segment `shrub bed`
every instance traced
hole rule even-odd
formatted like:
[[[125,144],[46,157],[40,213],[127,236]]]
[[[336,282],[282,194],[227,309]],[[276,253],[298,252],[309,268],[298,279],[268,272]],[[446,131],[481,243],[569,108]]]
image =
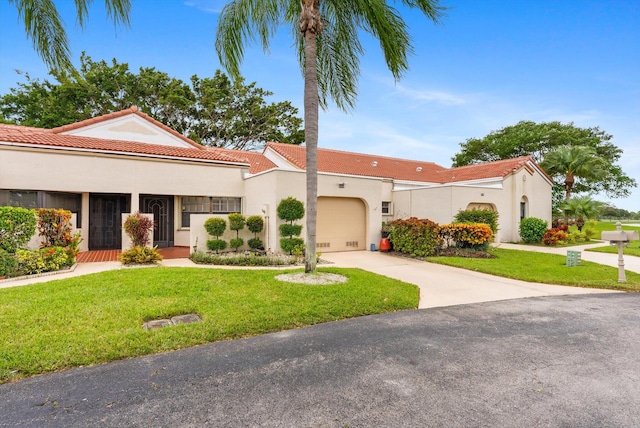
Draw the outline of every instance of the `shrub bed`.
[[[295,256],[271,254],[268,255],[252,253],[241,254],[235,253],[209,254],[200,251],[196,251],[190,255],[190,259],[195,263],[200,264],[225,265],[242,266],[278,266],[295,265],[299,263],[299,258]]]

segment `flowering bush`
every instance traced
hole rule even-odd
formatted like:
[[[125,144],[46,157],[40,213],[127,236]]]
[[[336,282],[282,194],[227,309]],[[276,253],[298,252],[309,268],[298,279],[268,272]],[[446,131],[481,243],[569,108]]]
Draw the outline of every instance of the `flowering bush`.
[[[125,221],[124,226],[125,231],[131,240],[133,247],[145,247],[149,242],[149,233],[155,226],[154,220],[142,214],[138,211],[129,216]]]
[[[568,237],[568,233],[560,228],[551,228],[546,231],[543,237],[543,241],[545,245],[552,246],[558,245],[558,244],[566,241]]]
[[[440,226],[438,234],[440,240],[446,247],[469,248],[477,250],[486,250],[493,237],[493,233],[491,228],[488,224],[482,223],[471,224],[467,223],[455,223]]]
[[[405,220],[399,219],[389,222],[387,226],[389,231],[389,239],[393,246],[394,250],[416,257],[425,257],[433,255],[441,242],[438,232],[438,224],[428,219],[418,219],[414,217]]]
[[[126,265],[129,264],[154,264],[162,260],[162,256],[158,253],[156,247],[152,248],[144,246],[135,246],[128,250],[122,252],[120,256],[121,262]]]
[[[38,216],[37,224],[39,236],[43,237],[41,248],[62,247],[64,248],[68,258],[73,264],[78,253],[80,243],[82,239],[79,232],[72,234],[73,227],[71,223],[72,214],[70,211],[62,209],[48,209],[45,208],[36,210],[37,218]]]
[[[64,267],[69,266],[73,263],[69,258],[65,248],[58,246],[42,248],[38,250],[27,250],[21,249],[16,251],[14,262],[13,271],[7,274],[14,276],[37,274],[45,272],[57,271]]]

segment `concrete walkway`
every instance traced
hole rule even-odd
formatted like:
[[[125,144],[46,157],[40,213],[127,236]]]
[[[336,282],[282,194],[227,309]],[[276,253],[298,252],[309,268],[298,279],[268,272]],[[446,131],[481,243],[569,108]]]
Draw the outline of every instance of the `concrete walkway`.
[[[420,295],[419,308],[427,308],[532,297],[564,295],[612,293],[612,291],[595,289],[534,283],[510,279],[453,267],[436,264],[402,257],[398,257],[379,252],[357,251],[359,252],[348,252],[323,254],[322,258],[334,263],[338,267],[355,267],[420,286]]]

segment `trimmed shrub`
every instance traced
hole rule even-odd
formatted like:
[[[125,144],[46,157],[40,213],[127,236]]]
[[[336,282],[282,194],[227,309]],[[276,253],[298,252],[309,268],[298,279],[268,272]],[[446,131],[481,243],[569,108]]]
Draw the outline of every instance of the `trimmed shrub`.
[[[243,239],[238,237],[239,238],[235,238],[231,239],[229,244],[232,249],[237,252],[239,247],[240,247],[244,244],[244,240]]]
[[[301,247],[304,248],[304,240],[300,238],[294,238],[294,236],[299,236],[302,230],[302,226],[293,224],[293,222],[304,217],[304,206],[302,202],[292,197],[287,197],[289,198],[281,200],[277,208],[278,217],[288,222],[288,224],[282,224],[279,228],[282,238],[280,241],[280,246],[283,251],[293,254],[294,251],[299,252],[297,248]]]
[[[254,250],[260,250],[264,249],[263,243],[260,238],[255,237],[257,238],[252,238],[247,241],[249,247]]]
[[[120,256],[120,260],[124,265],[135,264],[154,264],[162,260],[162,256],[157,252],[157,247],[151,248],[144,246],[135,246],[130,249],[122,252]]]
[[[487,224],[491,229],[494,235],[498,232],[498,221],[499,215],[497,212],[485,209],[472,209],[470,210],[459,211],[455,218],[455,223],[464,223],[475,224],[480,223]]]
[[[13,255],[4,250],[5,249],[0,248],[0,277],[5,276],[9,276],[13,271],[15,267],[15,261]]]
[[[254,238],[248,240],[248,244],[250,248],[254,250],[263,249],[263,243],[259,237],[258,239],[257,234],[263,231],[264,225],[264,221],[262,217],[258,215],[249,216],[246,221],[247,228],[254,234]]]
[[[209,235],[214,236],[218,238],[222,236],[226,228],[227,223],[225,219],[220,217],[211,217],[205,221],[204,225],[205,229]]]
[[[281,236],[285,237],[292,238],[295,236],[299,236],[300,235],[302,230],[302,226],[301,225],[289,224],[280,224],[279,229]]]
[[[277,213],[279,218],[283,220],[287,221],[291,223],[304,217],[305,211],[304,206],[302,202],[292,197],[288,197],[288,198],[281,200],[277,208]]]
[[[34,211],[27,209],[18,207],[0,206],[0,248],[9,253],[15,253],[17,249],[23,247],[31,238],[34,234],[36,229],[36,217]]]
[[[129,216],[125,221],[124,225],[124,229],[126,233],[132,241],[132,247],[144,247],[148,245],[149,241],[149,232],[154,229],[155,225],[154,221],[150,218],[141,214],[138,210]]]
[[[239,231],[245,227],[246,221],[245,217],[238,213],[232,213],[228,215],[229,220],[229,224],[230,230],[236,231],[236,238],[230,241],[230,247],[234,249],[237,253],[239,247],[240,247],[244,244],[244,240],[239,237]]]
[[[493,237],[493,233],[489,225],[485,223],[478,223],[474,224],[464,223],[454,223],[440,226],[438,233],[441,242],[447,245],[447,247],[466,248],[477,250],[486,250]]]
[[[206,244],[207,248],[211,251],[215,251],[216,253],[223,250],[227,248],[227,242],[224,240],[218,239],[214,239],[212,240],[208,240]]]
[[[208,234],[216,237],[216,239],[208,240],[206,244],[207,248],[211,251],[215,251],[216,253],[223,250],[227,248],[227,241],[218,238],[224,233],[227,223],[225,219],[220,217],[211,217],[205,221],[204,226]]]
[[[519,227],[519,234],[524,243],[539,243],[542,241],[548,226],[547,222],[541,219],[533,217],[523,218]]]
[[[301,253],[300,248],[304,248],[304,240],[301,238],[282,238],[280,241],[280,246],[283,251],[290,254],[297,253]]]
[[[406,220],[399,219],[391,221],[388,225],[390,242],[392,243],[394,250],[416,257],[425,257],[433,255],[440,244],[438,232],[438,224],[428,219],[418,219],[413,217]]]

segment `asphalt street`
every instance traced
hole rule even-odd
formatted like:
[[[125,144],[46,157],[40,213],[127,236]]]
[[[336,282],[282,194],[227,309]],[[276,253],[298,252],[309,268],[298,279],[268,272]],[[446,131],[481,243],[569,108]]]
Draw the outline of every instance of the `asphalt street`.
[[[211,344],[178,351],[45,375],[0,386],[0,426],[43,427],[95,426],[214,427],[624,427],[640,426],[640,293],[617,293],[529,298],[416,310],[364,317],[239,340]]]

